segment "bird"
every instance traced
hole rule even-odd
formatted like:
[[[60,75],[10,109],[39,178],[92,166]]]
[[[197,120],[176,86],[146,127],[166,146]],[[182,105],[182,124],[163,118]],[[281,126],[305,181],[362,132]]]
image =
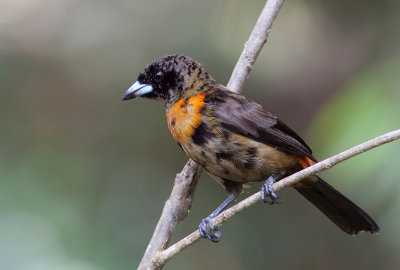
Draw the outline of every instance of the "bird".
[[[201,221],[198,227],[201,236],[215,242],[220,240],[222,232],[210,222],[232,203],[242,192],[244,185],[255,182],[261,182],[261,200],[266,203],[273,204],[278,202],[278,197],[272,188],[273,184],[285,177],[317,163],[311,150],[299,135],[273,114],[263,109],[261,105],[239,94],[232,92],[213,78],[200,63],[182,54],[164,56],[149,63],[139,75],[135,83],[124,93],[123,100],[128,100],[140,97],[160,101],[166,108],[167,125],[174,139],[186,155],[202,167],[208,174],[226,189],[228,196],[212,213]],[[366,212],[318,176],[311,176],[292,186],[296,190],[321,211],[344,232],[354,235],[362,231],[374,233],[379,232],[379,227]]]

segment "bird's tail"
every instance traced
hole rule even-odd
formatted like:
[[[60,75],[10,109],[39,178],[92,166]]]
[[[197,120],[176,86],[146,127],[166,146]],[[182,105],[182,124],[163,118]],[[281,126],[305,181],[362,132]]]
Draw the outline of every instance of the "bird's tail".
[[[379,231],[379,227],[372,219],[369,215],[351,201],[338,191],[323,180],[318,177],[318,181],[302,186],[295,186],[296,190],[304,196],[308,200],[318,208],[341,229],[346,232],[353,235],[361,231],[365,231],[375,233]]]

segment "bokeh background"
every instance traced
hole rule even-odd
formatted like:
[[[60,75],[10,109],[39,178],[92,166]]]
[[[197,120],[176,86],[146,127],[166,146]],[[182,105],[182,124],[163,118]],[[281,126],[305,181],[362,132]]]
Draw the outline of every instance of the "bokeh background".
[[[148,62],[166,54],[183,53],[201,62],[219,82],[226,83],[256,20],[264,5],[264,1],[214,0],[199,1],[99,0],[0,0],[0,269],[53,269],[97,270],[137,268],[171,188],[175,174],[180,171],[187,159],[170,135],[166,125],[164,108],[158,103],[146,100],[121,102],[122,95]],[[244,90],[245,94],[276,114],[305,138],[320,160],[371,138],[400,127],[400,2],[393,0],[376,1],[344,0],[334,1],[286,1]],[[378,235],[362,234],[354,238],[342,232],[298,194],[290,189],[280,192],[282,205],[270,207],[260,203],[232,219],[222,227],[223,239],[217,245],[203,239],[168,262],[167,269],[400,269],[400,165],[400,142],[394,142],[352,159],[321,175],[366,210],[382,227]],[[173,242],[196,229],[200,221],[225,199],[225,191],[205,173],[200,180],[191,214],[177,229]],[[257,185],[244,193],[241,198],[259,189]]]

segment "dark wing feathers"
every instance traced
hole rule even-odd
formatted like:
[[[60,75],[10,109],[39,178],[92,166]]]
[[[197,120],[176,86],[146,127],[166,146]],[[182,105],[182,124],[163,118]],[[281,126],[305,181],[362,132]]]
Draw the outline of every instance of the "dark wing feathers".
[[[207,97],[205,101],[209,105],[214,107],[213,111],[221,122],[222,127],[234,133],[242,135],[284,151],[296,154],[302,156],[306,156],[314,160],[311,149],[306,144],[298,135],[275,116],[272,114],[262,109],[261,105],[249,100],[242,96],[221,88],[223,89],[218,89]]]

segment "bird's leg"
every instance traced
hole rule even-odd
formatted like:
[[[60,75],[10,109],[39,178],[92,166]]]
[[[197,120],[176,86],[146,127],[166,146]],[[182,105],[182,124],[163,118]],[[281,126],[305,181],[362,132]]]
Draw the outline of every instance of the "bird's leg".
[[[279,174],[272,174],[265,182],[262,186],[261,189],[261,200],[265,203],[269,203],[267,204],[272,205],[275,203],[279,204],[278,199],[279,198],[273,190],[272,187],[274,183],[278,180]],[[268,197],[272,199],[268,201]]]
[[[237,195],[231,194],[230,194],[225,201],[212,212],[208,217],[203,219],[198,228],[200,233],[203,238],[207,238],[213,242],[217,242],[219,241],[221,236],[221,232],[218,229],[218,228],[212,225],[211,220],[220,214],[231,202],[237,198]]]

